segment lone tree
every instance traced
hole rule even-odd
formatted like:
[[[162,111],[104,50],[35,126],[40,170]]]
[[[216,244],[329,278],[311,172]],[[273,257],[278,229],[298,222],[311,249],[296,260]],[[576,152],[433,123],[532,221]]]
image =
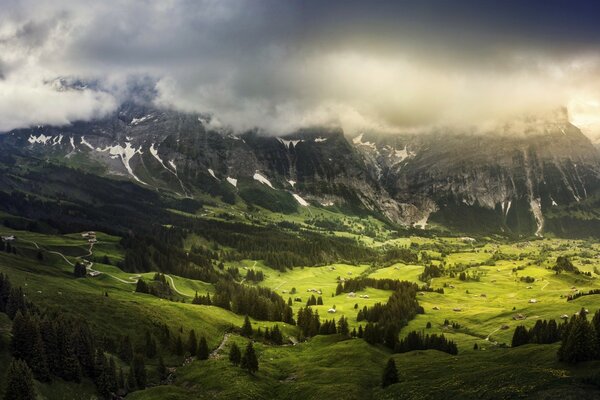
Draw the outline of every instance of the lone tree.
[[[35,400],[36,398],[32,374],[31,370],[23,360],[13,359],[8,369],[6,384],[6,391],[4,396],[4,400]]]
[[[198,347],[198,343],[196,337],[195,332],[193,329],[189,332],[188,345],[188,350],[191,356],[195,356],[197,353]]]
[[[229,354],[229,360],[232,364],[237,365],[239,365],[241,360],[241,352],[237,344],[233,343],[230,349]]]
[[[382,387],[384,388],[388,386],[399,382],[399,380],[396,365],[393,359],[391,357],[387,363],[383,373],[382,382]]]
[[[197,351],[197,355],[198,359],[203,360],[204,360],[208,359],[209,355],[209,351],[205,337],[204,336],[200,339]]]
[[[253,329],[250,321],[248,316],[246,315],[243,325],[241,329],[241,333],[242,335],[247,337],[251,337],[253,333]]]
[[[241,367],[247,370],[252,374],[258,371],[258,361],[252,342],[249,342],[241,359]]]
[[[86,275],[86,267],[82,264],[78,262],[77,262],[74,267],[74,276],[77,278],[85,277]]]

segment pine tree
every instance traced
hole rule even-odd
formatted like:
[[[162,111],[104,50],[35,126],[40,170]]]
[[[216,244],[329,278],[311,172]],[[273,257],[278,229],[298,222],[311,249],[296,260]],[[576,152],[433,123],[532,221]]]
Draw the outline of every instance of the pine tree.
[[[253,346],[251,340],[246,347],[245,351],[241,359],[241,363],[240,364],[242,368],[247,370],[252,374],[258,371],[259,366],[257,357]]]
[[[133,372],[135,376],[135,380],[139,389],[145,389],[146,385],[146,372],[144,360],[142,356],[138,354],[134,358],[132,366]]]
[[[137,280],[137,282],[135,291],[139,293],[149,293],[149,288],[145,281],[141,278]]]
[[[118,389],[125,389],[126,384],[124,376],[124,372],[121,366],[119,369],[117,380],[117,385]]]
[[[198,346],[198,342],[195,333],[196,332],[192,329],[189,334],[188,340],[187,349],[191,356],[195,356],[197,354]]]
[[[204,336],[200,339],[197,352],[198,359],[203,360],[207,360],[209,356],[209,351],[208,347],[207,342]]]
[[[343,315],[338,322],[338,333],[346,337],[349,336],[349,328],[347,320]]]
[[[525,326],[521,325],[517,327],[513,335],[512,342],[512,347],[516,347],[530,343],[529,342],[529,334]]]
[[[395,362],[391,357],[387,363],[383,373],[382,382],[382,387],[384,388],[388,386],[399,382],[398,374]]]
[[[585,310],[581,310],[578,316],[574,317],[569,323],[569,325],[563,335],[563,339],[559,351],[559,358],[563,361],[574,364],[580,362],[592,359],[596,352],[595,334],[591,325],[587,320],[585,314]]]
[[[241,352],[237,344],[233,343],[230,348],[229,355],[229,360],[232,364],[237,365],[239,365],[241,361]]]
[[[163,360],[162,356],[160,356],[158,362],[157,369],[157,373],[158,375],[160,380],[163,381],[168,377],[168,372]]]
[[[132,361],[133,357],[133,349],[131,341],[129,336],[125,334],[122,338],[122,339],[119,351],[119,356],[124,363],[129,363]]]
[[[251,337],[253,334],[253,329],[250,321],[248,316],[246,314],[243,325],[241,329],[241,335],[248,337]]]
[[[151,335],[149,331],[146,331],[146,336],[145,351],[146,357],[150,358],[154,358],[157,352],[157,349],[156,342],[152,336]]]
[[[278,345],[282,345],[283,343],[283,337],[278,325],[277,323],[273,328],[271,332],[270,339],[272,342]]]
[[[179,355],[179,356],[183,355],[184,350],[183,349],[183,343],[181,337],[181,335],[177,335],[176,339],[175,340],[174,350],[175,354]]]
[[[126,386],[125,384],[127,392],[128,391],[132,391],[136,390],[137,386],[137,383],[135,378],[135,374],[132,366],[130,366],[129,371],[127,375]]]
[[[35,400],[36,398],[33,379],[32,372],[25,362],[22,360],[14,359],[9,366],[6,379],[6,390],[4,396],[4,400]]]

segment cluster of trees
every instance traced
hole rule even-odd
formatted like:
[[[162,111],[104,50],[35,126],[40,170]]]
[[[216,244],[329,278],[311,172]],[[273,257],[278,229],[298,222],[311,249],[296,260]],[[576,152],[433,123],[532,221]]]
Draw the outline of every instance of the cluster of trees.
[[[558,354],[560,360],[573,364],[585,361],[600,359],[600,310],[596,311],[591,321],[587,320],[587,313],[585,309],[581,309],[579,313],[575,315],[567,322],[562,330],[562,339]]]
[[[319,296],[317,299],[314,295],[310,295],[312,296],[307,300],[307,302],[306,306],[308,307],[310,306],[323,305],[323,301],[322,296]]]
[[[567,256],[558,256],[556,260],[556,264],[555,265],[552,269],[558,274],[559,274],[564,271],[569,272],[579,273],[580,272],[578,268],[574,266],[570,260]]]
[[[371,260],[377,257],[377,252],[352,239],[334,236],[325,236],[321,234],[305,230],[300,237],[293,232],[283,231],[278,227],[272,225],[266,226],[253,225],[235,222],[228,222],[213,220],[188,219],[181,224],[188,230],[222,246],[233,249],[224,255],[230,260],[253,259],[261,259],[271,267],[282,271],[295,266],[309,266],[324,265],[328,263],[341,261],[354,264]]]
[[[198,295],[198,293],[196,290],[194,299],[192,300],[192,304],[201,305],[212,305],[210,294],[208,292],[205,296],[201,295]]]
[[[318,311],[314,310],[310,307],[303,308],[301,307],[298,311],[297,316],[297,320],[296,322],[301,332],[302,337],[306,338],[316,336],[320,331],[320,327],[321,323]]]
[[[215,285],[216,292],[213,296],[212,300],[212,304],[232,311],[238,314],[244,315],[248,315],[256,319],[274,321],[280,321],[294,325],[293,313],[292,309],[283,299],[280,295],[269,289],[264,287],[256,287],[244,285],[234,282],[222,280]]]
[[[156,273],[150,283],[146,283],[146,282],[143,278],[139,278],[137,282],[135,292],[141,293],[150,294],[160,298],[172,299],[173,295],[173,292],[164,274],[160,273]]]
[[[270,329],[267,327],[264,332],[260,328],[255,332],[252,326],[248,316],[246,316],[243,324],[240,330],[240,334],[249,338],[260,338],[268,342],[278,345],[283,345],[283,336],[278,324],[276,324]]]
[[[557,342],[561,340],[561,334],[565,327],[565,324],[559,324],[554,320],[537,320],[534,326],[530,329],[528,329],[522,325],[516,327],[512,340],[512,347],[517,347],[526,344],[534,343],[541,344],[549,344]]]
[[[591,295],[600,294],[600,289],[593,289],[586,292],[577,292],[573,294],[568,295],[567,297],[567,301],[571,301],[583,296]]]
[[[424,271],[419,275],[419,280],[423,282],[427,282],[434,278],[442,277],[444,274],[444,269],[442,265],[428,264],[430,265],[425,265]]]
[[[402,247],[392,247],[385,250],[383,256],[383,262],[387,264],[402,262],[408,264],[413,264],[418,262],[418,253],[414,250]]]
[[[416,284],[411,282],[394,279],[379,279],[364,277],[359,277],[355,278],[347,279],[343,282],[339,282],[336,291],[336,295],[343,293],[356,292],[364,289],[368,287],[384,290],[401,291],[411,290],[415,292],[420,291],[435,292],[443,294],[444,292],[442,288],[436,289],[432,289],[426,286],[420,287]]]
[[[418,314],[424,314],[424,308],[418,304],[414,287],[409,286],[405,286],[404,289],[399,289],[393,292],[386,303],[376,303],[370,307],[365,306],[357,313],[357,321],[365,321],[377,323],[384,327],[387,326],[395,326],[398,330],[405,325]]]
[[[415,350],[421,350],[434,349],[454,355],[458,354],[458,349],[456,343],[447,339],[443,334],[439,335],[435,334],[424,334],[416,331],[412,331],[407,334],[408,335],[397,343],[394,350],[398,353],[403,353]]]
[[[262,271],[256,271],[253,269],[248,269],[246,275],[245,279],[252,282],[259,282],[264,280],[264,275]]]
[[[350,336],[348,321],[343,315],[338,321],[334,319],[321,322],[319,316],[318,311],[314,310],[310,307],[300,308],[297,315],[297,324],[301,332],[301,338],[308,338],[317,335],[341,334],[345,336]],[[354,336],[356,336],[356,332],[354,332]]]
[[[12,320],[12,335],[10,350],[15,360],[9,368],[9,387],[26,394],[33,390],[32,377],[43,382],[52,382],[56,377],[66,381],[79,382],[86,376],[94,381],[99,392],[103,397],[108,398],[114,393],[125,392],[146,387],[146,374],[143,356],[139,355],[133,356],[133,351],[130,346],[132,355],[126,361],[132,361],[127,378],[121,368],[117,370],[115,360],[106,356],[102,346],[97,343],[88,324],[83,320],[70,319],[61,313],[43,313],[27,300],[21,288],[13,288],[8,277],[0,273],[0,311],[6,313]],[[12,396],[9,388],[6,398],[22,398]]]
[[[249,341],[247,345],[243,354],[241,352],[237,344],[233,343],[230,348],[229,357],[230,362],[234,365],[239,366],[243,369],[247,370],[250,374],[254,374],[258,371],[259,367],[258,357],[257,356],[255,350],[251,341]]]

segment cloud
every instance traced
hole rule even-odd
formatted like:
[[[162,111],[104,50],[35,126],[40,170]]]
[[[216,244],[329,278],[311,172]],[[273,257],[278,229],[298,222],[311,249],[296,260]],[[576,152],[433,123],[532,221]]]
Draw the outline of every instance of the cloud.
[[[564,7],[549,0],[542,9],[525,2],[452,2],[378,2],[366,3],[351,1],[235,1],[201,0],[135,1],[109,0],[101,2],[66,0],[47,2],[9,0],[0,19],[0,130],[39,124],[65,124],[80,119],[90,119],[112,112],[127,95],[133,84],[152,82],[156,104],[187,111],[213,113],[219,120],[238,130],[259,127],[277,134],[312,125],[336,124],[350,132],[368,129],[391,132],[443,124],[470,125],[506,120],[530,113],[544,113],[568,105],[575,121],[585,121],[587,132],[594,132],[600,124],[593,116],[599,111],[588,105],[600,101],[599,30],[588,6]],[[82,90],[58,90],[51,83],[61,76],[96,83]]]

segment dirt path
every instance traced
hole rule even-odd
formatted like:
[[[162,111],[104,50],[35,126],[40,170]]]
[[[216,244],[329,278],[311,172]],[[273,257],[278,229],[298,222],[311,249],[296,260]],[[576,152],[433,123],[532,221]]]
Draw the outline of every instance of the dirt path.
[[[543,290],[549,285],[550,281],[547,281],[543,287],[540,289]]]
[[[488,335],[485,339],[486,341],[490,341],[490,339],[491,335],[495,333],[501,329],[502,328],[498,328],[496,329],[490,333]]]
[[[211,353],[209,357],[211,359],[218,359],[222,356],[219,353],[222,351],[225,346],[231,335],[230,333],[226,333],[218,347],[212,352]]]
[[[179,294],[186,297],[191,297],[191,296],[180,291],[176,288],[173,278],[170,276],[165,274],[165,277],[169,279],[174,290]]]

